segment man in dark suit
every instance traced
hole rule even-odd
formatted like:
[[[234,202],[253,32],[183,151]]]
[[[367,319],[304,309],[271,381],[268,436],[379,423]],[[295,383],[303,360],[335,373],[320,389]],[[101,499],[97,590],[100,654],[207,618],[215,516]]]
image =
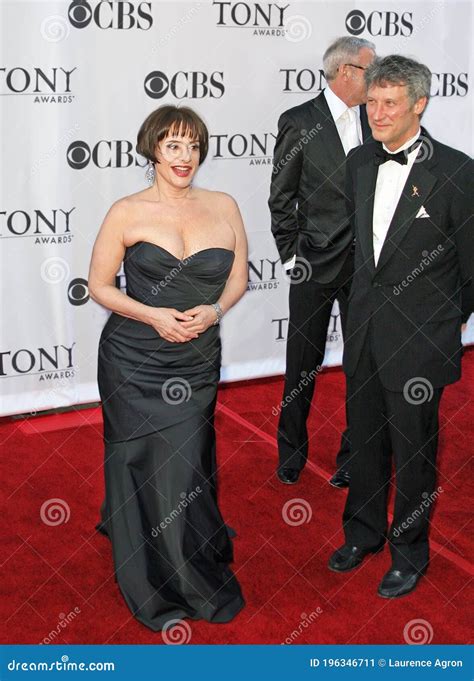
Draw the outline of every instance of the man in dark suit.
[[[347,153],[370,135],[365,108],[360,106],[365,100],[364,70],[374,59],[374,44],[365,40],[352,37],[341,37],[325,51],[323,65],[328,87],[315,98],[284,112],[279,119],[269,203],[273,233],[283,266],[291,275],[285,384],[278,430],[279,463],[278,476],[283,483],[290,484],[297,482],[308,456],[308,434],[306,425],[315,386],[315,379],[324,357],[328,326],[334,301],[338,298],[343,334],[345,325],[347,298],[353,269],[352,234],[347,213],[344,193],[345,161]],[[348,430],[343,434],[336,464],[337,470],[330,482],[337,487],[346,487],[349,479],[348,463],[350,455]]]
[[[428,67],[396,54],[375,62],[364,74],[368,88],[367,111],[374,140],[348,160],[346,191],[355,234],[355,272],[349,302],[343,365],[347,376],[348,406],[352,449],[351,482],[343,519],[346,543],[330,557],[329,568],[341,572],[352,570],[369,554],[381,549],[388,535],[393,565],[380,582],[378,594],[392,599],[414,590],[429,561],[428,531],[430,511],[440,491],[436,486],[436,459],[438,440],[438,411],[443,387],[458,380],[461,374],[461,330],[474,308],[474,225],[472,199],[474,194],[472,162],[466,155],[434,140],[419,124],[429,98],[431,77]],[[393,522],[387,536],[387,499],[390,483],[392,454],[396,475],[396,486]]]

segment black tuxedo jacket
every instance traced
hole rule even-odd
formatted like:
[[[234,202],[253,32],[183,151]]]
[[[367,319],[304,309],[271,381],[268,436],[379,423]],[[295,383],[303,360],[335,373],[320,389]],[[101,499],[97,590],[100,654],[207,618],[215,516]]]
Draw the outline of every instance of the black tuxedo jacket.
[[[355,271],[350,295],[343,364],[345,372],[350,376],[355,373],[370,321],[372,328],[372,347],[382,384],[389,390],[401,392],[409,379],[424,378],[434,387],[440,387],[458,380],[461,372],[461,325],[474,309],[474,267],[473,170],[471,158],[434,140],[422,129],[422,146],[411,170],[393,217],[376,267],[373,250],[373,209],[378,167],[374,161],[378,141],[369,143],[356,155],[350,154],[347,164],[346,191],[355,238]],[[429,217],[417,217],[422,206]]]
[[[346,156],[334,121],[332,117],[323,91],[315,98],[284,112],[278,121],[278,132],[275,148],[269,204],[272,222],[271,227],[282,262],[286,262],[295,254],[309,261],[312,267],[312,279],[324,283],[329,283],[337,276],[351,247],[352,237],[346,206],[344,192]],[[360,115],[364,141],[371,135],[364,106],[360,107]]]

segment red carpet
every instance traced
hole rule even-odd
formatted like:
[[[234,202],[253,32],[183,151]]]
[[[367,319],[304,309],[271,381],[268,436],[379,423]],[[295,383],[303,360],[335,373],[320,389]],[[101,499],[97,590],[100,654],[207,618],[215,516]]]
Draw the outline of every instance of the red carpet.
[[[375,588],[390,562],[388,550],[367,560],[359,569],[345,576],[330,572],[325,565],[332,550],[342,543],[341,516],[345,494],[327,485],[344,422],[343,396],[345,379],[340,371],[326,371],[320,378],[310,420],[311,443],[310,462],[296,487],[282,486],[274,476],[277,458],[275,409],[281,400],[282,379],[273,379],[222,386],[216,422],[220,471],[220,505],[227,523],[237,530],[234,566],[248,604],[232,623],[220,625],[189,621],[191,644],[281,643],[290,637],[294,644],[317,643],[405,643],[412,620],[422,620],[423,634],[434,643],[470,643],[470,585],[474,571],[470,561],[469,523],[474,488],[469,477],[474,439],[474,412],[472,398],[474,379],[474,351],[465,353],[462,381],[446,389],[442,401],[438,484],[442,487],[434,512],[432,530],[432,561],[429,571],[413,594],[392,602],[377,597]],[[9,530],[3,553],[2,603],[5,626],[3,643],[39,643],[55,630],[50,643],[84,644],[162,643],[162,635],[151,632],[132,618],[114,582],[109,541],[94,530],[103,491],[101,410],[91,409],[67,414],[1,422],[0,437],[4,447],[2,485],[6,501],[3,523]],[[40,516],[42,504],[51,499],[60,499],[70,519],[58,525],[45,525]],[[282,518],[283,506],[292,500],[289,518],[298,523],[298,504],[309,522],[291,526]]]

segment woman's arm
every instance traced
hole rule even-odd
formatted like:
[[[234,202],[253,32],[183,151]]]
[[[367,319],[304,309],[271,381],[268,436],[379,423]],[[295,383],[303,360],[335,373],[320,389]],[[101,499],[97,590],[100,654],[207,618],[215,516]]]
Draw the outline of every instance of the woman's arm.
[[[218,302],[224,314],[237,303],[247,289],[248,283],[248,255],[247,240],[243,222],[238,205],[232,197],[226,196],[227,209],[229,214],[228,221],[233,229],[236,239],[234,252],[236,252],[232,269],[223,292],[219,300],[214,302]]]
[[[113,204],[105,217],[94,245],[90,266],[88,284],[90,296],[98,303],[116,313],[128,318],[134,319],[153,326],[159,335],[172,342],[183,342],[197,337],[196,333],[183,328],[180,322],[190,320],[190,316],[170,308],[158,308],[144,304],[134,300],[115,286],[115,278],[123,260],[126,248],[123,240],[124,230],[130,219],[130,209],[125,198]]]
[[[241,215],[237,204],[231,196],[224,194],[222,204],[218,209],[227,212],[227,221],[233,229],[235,235],[234,260],[233,266],[221,296],[218,301],[211,302],[218,302],[224,315],[242,297],[247,288],[248,280],[247,240]],[[193,316],[193,320],[189,322],[182,322],[181,326],[189,330],[201,333],[216,322],[216,312],[211,305],[200,305],[185,311],[185,313]]]

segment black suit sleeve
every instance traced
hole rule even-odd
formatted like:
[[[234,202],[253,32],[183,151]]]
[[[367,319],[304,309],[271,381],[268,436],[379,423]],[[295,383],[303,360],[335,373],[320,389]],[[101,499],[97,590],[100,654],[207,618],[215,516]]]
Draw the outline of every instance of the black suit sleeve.
[[[298,233],[297,212],[298,198],[303,159],[303,148],[300,132],[295,124],[287,114],[283,112],[278,123],[278,132],[275,145],[270,195],[268,203],[271,214],[271,228],[282,263],[292,258],[296,251],[297,231]]]
[[[452,204],[452,210],[455,242],[457,250],[461,275],[462,293],[462,321],[466,322],[474,309],[474,218],[472,197],[474,196],[474,163],[470,158],[453,177],[454,194]]]
[[[355,206],[354,187],[353,180],[355,171],[354,154],[358,147],[354,148],[356,149],[350,151],[346,161],[345,184],[344,190],[345,196],[345,200],[347,213],[351,226],[354,238],[355,238],[355,223],[354,219],[355,211]]]

